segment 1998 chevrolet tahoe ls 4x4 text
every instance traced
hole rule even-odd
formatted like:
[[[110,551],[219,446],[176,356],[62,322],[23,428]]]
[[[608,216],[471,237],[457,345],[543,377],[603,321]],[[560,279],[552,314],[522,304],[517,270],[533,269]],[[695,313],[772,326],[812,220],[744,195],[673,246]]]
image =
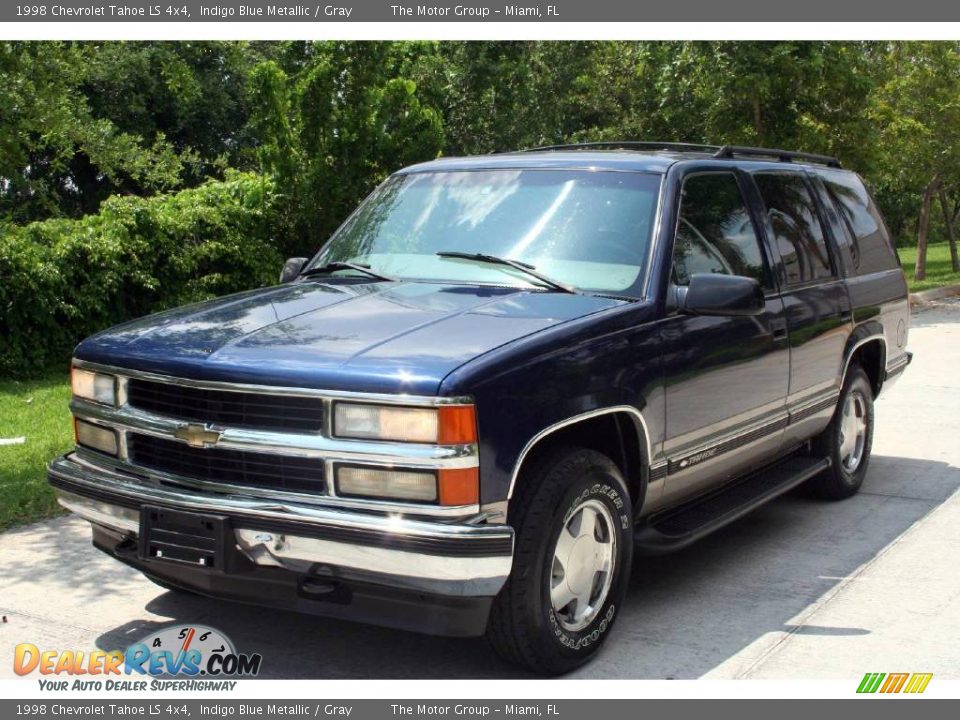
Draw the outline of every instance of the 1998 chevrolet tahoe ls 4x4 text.
[[[103,331],[77,346],[72,375],[77,448],[51,464],[48,475],[63,505],[92,522],[94,545],[171,589],[439,634],[486,635],[504,657],[543,673],[565,672],[588,660],[610,634],[626,592],[633,554],[678,549],[804,481],[830,499],[854,495],[864,479],[871,448],[874,398],[907,364],[908,297],[905,279],[881,217],[860,179],[830,158],[776,150],[628,142],[580,145],[430,162],[396,172],[365,201],[312,260],[288,260],[280,285],[169,311]]]

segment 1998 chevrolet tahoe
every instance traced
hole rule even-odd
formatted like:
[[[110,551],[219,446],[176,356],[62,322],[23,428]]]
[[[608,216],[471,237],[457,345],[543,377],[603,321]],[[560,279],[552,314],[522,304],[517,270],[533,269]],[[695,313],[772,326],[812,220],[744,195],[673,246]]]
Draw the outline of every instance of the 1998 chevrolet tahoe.
[[[771,149],[622,142],[589,144],[428,162],[398,171],[369,196],[312,259],[288,260],[278,285],[156,314],[101,332],[78,345],[72,367],[76,451],[51,462],[48,475],[62,505],[92,522],[94,545],[171,589],[438,634],[487,636],[501,656],[541,673],[563,673],[587,661],[610,635],[625,595],[634,554],[679,549],[803,482],[827,498],[848,498],[863,482],[871,451],[874,399],[907,365],[908,299],[905,279],[882,218],[860,179],[832,158]]]

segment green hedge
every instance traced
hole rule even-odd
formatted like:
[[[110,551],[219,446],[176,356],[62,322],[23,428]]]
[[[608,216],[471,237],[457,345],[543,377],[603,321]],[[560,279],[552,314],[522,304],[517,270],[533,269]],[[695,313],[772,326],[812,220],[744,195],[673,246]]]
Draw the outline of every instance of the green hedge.
[[[257,176],[236,173],[221,182],[211,182],[173,195],[144,198],[115,196],[106,201],[98,214],[75,220],[50,220],[22,226],[0,226],[0,376],[23,376],[52,365],[65,365],[76,343],[87,335],[122,321],[181,304],[276,282],[283,259],[270,241],[274,201],[271,183]]]

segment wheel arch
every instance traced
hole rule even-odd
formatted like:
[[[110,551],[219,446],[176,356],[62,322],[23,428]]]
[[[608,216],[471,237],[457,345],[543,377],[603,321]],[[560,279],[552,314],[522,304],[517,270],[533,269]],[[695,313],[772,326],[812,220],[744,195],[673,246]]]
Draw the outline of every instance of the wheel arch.
[[[520,453],[513,467],[507,498],[512,498],[525,465],[540,454],[558,446],[566,445],[582,447],[595,450],[605,455],[619,467],[625,478],[634,508],[638,509],[642,503],[646,493],[651,452],[648,427],[642,413],[634,406],[622,405],[596,409],[572,416],[544,428],[531,438]]]
[[[885,375],[887,348],[886,338],[881,327],[879,330],[875,329],[869,334],[864,333],[859,337],[852,337],[848,344],[842,374],[840,380],[842,386],[845,381],[851,365],[855,362],[863,368],[867,375],[873,391],[874,399],[878,396],[882,388]]]

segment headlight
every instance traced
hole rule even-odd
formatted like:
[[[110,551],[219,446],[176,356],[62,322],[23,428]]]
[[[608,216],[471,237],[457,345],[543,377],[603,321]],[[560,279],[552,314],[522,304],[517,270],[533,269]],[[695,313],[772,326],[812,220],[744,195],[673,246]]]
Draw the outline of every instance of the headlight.
[[[465,444],[475,442],[477,437],[474,405],[450,405],[433,408],[424,408],[381,405],[369,405],[341,402],[336,404],[334,415],[334,435],[345,438],[370,439],[406,442],[453,444]]]
[[[342,403],[337,403],[335,410],[335,434],[341,437],[417,442],[436,442],[437,437],[438,419],[436,408],[411,408],[388,406],[377,406]]]
[[[115,376],[89,371],[74,367],[71,372],[72,391],[74,396],[95,402],[111,406],[116,406],[116,380]]]
[[[113,456],[117,456],[118,446],[116,432],[112,429],[79,420],[74,420],[76,444],[97,450]]]

